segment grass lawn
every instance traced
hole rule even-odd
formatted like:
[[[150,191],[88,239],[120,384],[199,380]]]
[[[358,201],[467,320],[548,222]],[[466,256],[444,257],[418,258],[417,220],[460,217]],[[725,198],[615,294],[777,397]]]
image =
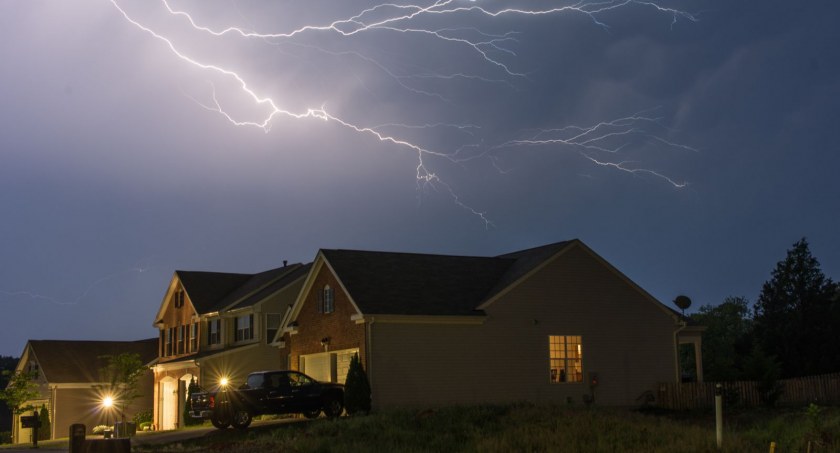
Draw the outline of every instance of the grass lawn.
[[[573,407],[554,405],[518,404],[503,406],[453,407],[434,410],[394,410],[379,412],[368,416],[344,417],[336,420],[320,419],[313,421],[255,428],[244,431],[228,430],[215,432],[202,438],[164,445],[147,446],[136,451],[179,452],[217,451],[236,452],[289,451],[294,452],[474,452],[546,451],[582,452],[716,452],[714,413],[709,411],[685,413],[655,412],[645,413],[623,409]],[[840,408],[821,408],[815,409],[792,408],[788,409],[732,411],[725,416],[724,452],[767,452],[771,441],[776,441],[776,452],[805,452],[809,441],[819,442],[811,447],[813,452],[840,452]]]

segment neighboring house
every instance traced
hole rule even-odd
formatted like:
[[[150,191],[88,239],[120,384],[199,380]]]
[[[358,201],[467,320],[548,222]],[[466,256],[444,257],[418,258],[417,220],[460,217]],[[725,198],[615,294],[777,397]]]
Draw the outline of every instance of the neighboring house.
[[[183,426],[183,415],[187,389],[191,379],[205,388],[216,387],[223,376],[236,383],[242,383],[249,372],[280,367],[278,351],[269,344],[275,336],[285,312],[295,300],[309,269],[308,265],[284,263],[283,267],[256,274],[240,274],[209,272],[175,271],[153,324],[159,331],[158,357],[151,365],[154,371],[154,424],[156,429],[167,430]]]
[[[287,365],[321,380],[344,382],[350,356],[358,353],[370,379],[374,407],[405,405],[434,405],[526,401],[582,402],[593,397],[597,404],[631,405],[644,395],[656,395],[657,383],[679,380],[678,351],[679,343],[695,343],[699,355],[701,327],[686,325],[686,319],[651,296],[577,239],[494,257],[451,256],[342,250],[319,250],[302,290],[274,343],[283,353]]]
[[[107,356],[114,356],[125,353],[136,353],[145,364],[156,356],[157,338],[137,341],[82,341],[60,340],[31,340],[26,344],[17,367],[16,372],[36,372],[39,386],[40,398],[27,402],[39,409],[44,406],[49,410],[51,439],[68,437],[70,424],[81,423],[86,424],[88,432],[96,425],[111,424],[119,419],[120,415],[116,407],[109,410],[102,407],[103,398],[107,396],[108,379],[101,375],[101,370],[107,366]],[[139,397],[124,409],[129,422],[136,412],[152,409],[152,374],[148,373],[139,381]],[[13,419],[12,434],[14,443],[29,442],[31,438],[31,429],[22,427],[17,414]]]

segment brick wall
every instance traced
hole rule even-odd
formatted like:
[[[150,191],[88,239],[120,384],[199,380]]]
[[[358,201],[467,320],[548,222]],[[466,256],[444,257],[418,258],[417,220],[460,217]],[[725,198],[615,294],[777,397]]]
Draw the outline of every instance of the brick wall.
[[[321,345],[321,340],[326,337],[330,338],[329,347],[330,351],[358,348],[361,362],[366,364],[365,332],[365,324],[358,324],[349,318],[357,313],[348,296],[340,287],[336,278],[326,266],[322,266],[315,278],[312,287],[305,296],[304,302],[296,318],[298,333],[294,335],[285,334],[286,348],[281,352],[291,355],[291,361],[288,365],[290,369],[300,369],[299,357],[303,355],[324,352],[325,348]],[[334,298],[335,310],[331,313],[318,313],[318,296],[323,290],[326,284],[334,289]]]

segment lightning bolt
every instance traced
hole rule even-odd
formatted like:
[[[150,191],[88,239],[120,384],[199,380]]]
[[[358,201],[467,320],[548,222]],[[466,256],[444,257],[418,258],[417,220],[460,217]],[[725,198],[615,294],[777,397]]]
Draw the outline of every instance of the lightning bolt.
[[[34,301],[45,301],[57,305],[65,306],[72,305],[78,305],[81,301],[85,300],[94,289],[108,281],[127,274],[131,274],[135,273],[140,274],[145,272],[150,268],[146,267],[134,267],[128,269],[108,274],[91,282],[81,294],[71,301],[58,299],[38,293],[27,291],[8,291],[0,290],[0,295],[6,296],[6,300],[16,300],[22,298],[28,299]]]
[[[200,23],[187,11],[173,7],[171,0],[159,0],[167,14],[182,21],[189,29],[215,38],[230,36],[245,39],[257,39],[274,44],[284,43],[336,56],[351,56],[376,68],[409,93],[450,102],[445,96],[409,85],[406,81],[429,79],[444,81],[460,79],[489,84],[502,84],[514,88],[512,80],[527,80],[527,74],[515,69],[506,60],[517,56],[513,47],[520,32],[489,33],[476,26],[452,27],[431,27],[434,19],[446,17],[455,20],[496,20],[506,17],[547,17],[568,14],[582,14],[607,31],[610,27],[600,17],[611,11],[636,6],[650,9],[672,17],[671,27],[679,20],[698,21],[695,15],[649,1],[625,0],[581,1],[573,4],[539,9],[505,8],[493,9],[480,5],[476,1],[438,0],[421,4],[382,3],[363,9],[352,15],[319,24],[308,24],[284,31],[264,33],[233,26],[215,28]],[[323,103],[295,111],[285,107],[280,99],[257,91],[244,73],[223,65],[207,62],[190,55],[176,44],[175,39],[134,18],[115,0],[108,0],[124,20],[161,43],[180,61],[233,82],[243,97],[262,113],[255,119],[243,119],[227,111],[217,95],[215,84],[211,83],[211,104],[198,102],[204,108],[218,113],[234,125],[260,128],[267,133],[276,119],[283,117],[295,120],[319,120],[337,125],[342,128],[415,153],[417,157],[416,178],[418,189],[432,189],[447,194],[455,204],[481,219],[487,228],[493,225],[486,213],[463,202],[450,184],[439,177],[427,164],[429,159],[442,159],[459,164],[478,158],[487,158],[502,172],[496,152],[509,148],[531,146],[574,149],[593,164],[637,175],[643,174],[659,178],[678,188],[686,185],[655,170],[635,166],[628,160],[614,161],[605,157],[620,153],[624,145],[611,145],[615,140],[641,135],[661,145],[688,150],[692,149],[641,129],[642,123],[654,123],[657,119],[640,116],[631,116],[584,127],[572,126],[556,130],[542,130],[534,137],[506,141],[496,146],[483,146],[478,143],[467,144],[450,151],[432,149],[403,137],[386,133],[384,129],[428,129],[442,127],[454,127],[469,133],[481,129],[475,125],[427,124],[415,125],[394,123],[366,126],[335,114]],[[428,71],[401,75],[378,60],[355,50],[336,51],[294,41],[305,36],[328,34],[344,39],[373,32],[397,35],[421,36],[470,53],[486,65],[487,70],[499,74],[494,76],[453,71],[448,72]]]

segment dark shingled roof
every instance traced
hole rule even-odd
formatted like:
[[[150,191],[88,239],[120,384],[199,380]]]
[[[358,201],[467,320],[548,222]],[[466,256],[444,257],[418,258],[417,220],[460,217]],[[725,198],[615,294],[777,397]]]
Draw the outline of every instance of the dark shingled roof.
[[[233,310],[250,306],[262,300],[302,277],[305,277],[311,268],[312,262],[305,265],[299,264],[293,264],[286,267],[256,275],[253,280],[262,275],[270,273],[274,279],[268,285],[252,294],[235,305],[228,308],[229,310]],[[259,285],[254,285],[252,289],[243,293],[246,294],[251,291],[262,286],[265,282]],[[231,298],[231,302],[235,302],[239,297]],[[245,286],[250,286],[251,282],[250,280]],[[267,282],[272,279],[266,279]]]
[[[365,314],[436,315],[481,315],[475,309],[515,261],[510,259],[363,251],[339,250],[322,250],[323,254],[335,271],[360,309]]]
[[[255,274],[247,274],[189,271],[175,271],[196,310],[200,315],[222,310],[227,308],[232,309],[247,307],[258,302],[268,295],[293,281],[301,275],[301,269],[308,266],[297,263]]]
[[[504,289],[573,242],[565,241],[494,257],[475,257],[324,249],[322,252],[364,314],[433,315],[482,315],[482,311],[475,309],[483,302]]]
[[[179,271],[175,272],[181,282],[190,300],[198,313],[203,314],[218,311],[220,302],[229,294],[252,278],[252,274],[241,274],[194,271]]]
[[[138,353],[143,364],[148,363],[158,355],[158,338],[135,341],[83,341],[61,340],[30,340],[29,343],[41,369],[49,383],[88,383],[103,382],[98,371],[106,366],[107,360],[104,356],[126,353]]]

